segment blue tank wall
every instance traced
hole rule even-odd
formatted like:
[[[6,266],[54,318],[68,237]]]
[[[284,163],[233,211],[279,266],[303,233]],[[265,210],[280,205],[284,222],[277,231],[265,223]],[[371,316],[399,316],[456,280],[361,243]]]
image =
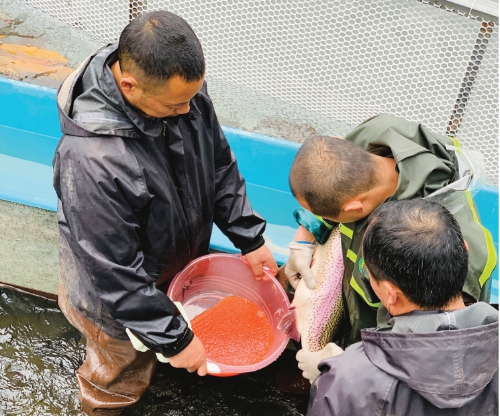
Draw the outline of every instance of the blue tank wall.
[[[30,84],[0,78],[0,100],[2,107],[0,114],[0,199],[19,203],[52,211],[56,210],[57,198],[52,187],[52,160],[57,143],[61,135],[57,113],[55,90]],[[248,192],[253,208],[268,220],[266,240],[271,241],[273,252],[278,263],[286,263],[288,243],[293,239],[296,226],[292,217],[292,213],[298,205],[288,189],[288,173],[299,144],[230,128],[222,128],[236,156],[241,171],[247,182]],[[485,187],[478,192],[475,198],[482,221],[492,234],[495,245],[498,253],[498,189],[493,187]],[[211,245],[213,249],[231,252],[237,251],[219,230],[214,230]],[[491,303],[498,303],[498,270],[494,271]]]

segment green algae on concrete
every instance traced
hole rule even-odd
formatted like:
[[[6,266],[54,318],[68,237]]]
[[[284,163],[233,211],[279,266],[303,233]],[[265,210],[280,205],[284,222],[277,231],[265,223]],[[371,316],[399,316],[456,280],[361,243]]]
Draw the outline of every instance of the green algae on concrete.
[[[57,297],[59,272],[57,243],[58,237],[56,213],[15,203],[0,200],[0,252],[0,282],[5,284],[30,290],[53,298]]]

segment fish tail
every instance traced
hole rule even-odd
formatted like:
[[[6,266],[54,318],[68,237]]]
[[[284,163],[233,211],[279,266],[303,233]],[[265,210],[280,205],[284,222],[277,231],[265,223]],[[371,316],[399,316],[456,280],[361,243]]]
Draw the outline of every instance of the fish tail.
[[[278,325],[277,328],[282,331],[288,336],[294,340],[298,342],[300,341],[300,333],[297,326],[297,320],[296,316],[295,307],[291,306],[288,312],[283,316]]]

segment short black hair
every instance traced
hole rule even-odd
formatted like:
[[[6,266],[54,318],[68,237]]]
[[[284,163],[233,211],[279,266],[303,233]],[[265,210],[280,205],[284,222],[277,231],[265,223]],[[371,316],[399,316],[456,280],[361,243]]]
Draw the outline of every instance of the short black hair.
[[[441,309],[461,295],[468,271],[468,254],[459,225],[453,215],[444,207],[438,203],[422,199],[387,202],[378,207],[369,217],[362,243],[362,251],[366,267],[375,281],[388,281],[398,287],[411,302],[425,309]]]
[[[318,136],[306,139],[295,156],[289,175],[289,184],[292,194],[297,198],[303,198],[313,213],[317,215],[335,217],[339,215],[342,206],[351,199],[371,189],[376,183],[375,164],[370,153],[354,143],[335,137]]]
[[[121,69],[127,71],[131,71],[136,67],[141,70],[148,81],[153,83],[164,82],[176,75],[188,82],[201,80],[205,72],[205,61],[201,45],[196,35],[187,22],[177,15],[161,10],[145,13],[131,21],[121,33],[118,46],[118,57]]]

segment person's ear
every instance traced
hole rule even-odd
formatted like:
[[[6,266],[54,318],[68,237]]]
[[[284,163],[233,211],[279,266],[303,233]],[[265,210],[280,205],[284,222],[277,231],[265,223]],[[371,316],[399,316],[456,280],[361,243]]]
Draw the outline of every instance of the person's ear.
[[[363,213],[364,207],[362,202],[358,199],[353,199],[346,203],[342,209],[345,213],[349,212],[354,213],[354,212],[359,213]]]
[[[392,309],[392,307],[397,306],[399,299],[398,292],[399,294],[397,287],[388,281],[382,281],[382,285],[383,289],[387,296],[386,303],[386,307],[390,314]]]
[[[465,249],[466,247],[467,252],[470,252],[470,250],[468,242],[464,239]]]
[[[120,85],[122,90],[124,94],[130,95],[133,94],[136,89],[138,89],[138,85],[137,81],[134,77],[129,74],[125,73],[120,80]]]

